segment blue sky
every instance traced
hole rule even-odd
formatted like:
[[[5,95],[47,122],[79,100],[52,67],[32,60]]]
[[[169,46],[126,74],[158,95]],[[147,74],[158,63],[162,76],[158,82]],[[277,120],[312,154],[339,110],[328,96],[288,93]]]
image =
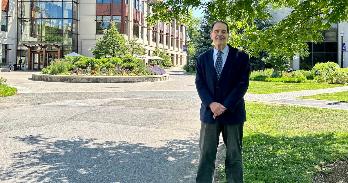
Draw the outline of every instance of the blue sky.
[[[194,15],[196,17],[203,17],[203,10],[201,9],[194,8],[193,16]]]

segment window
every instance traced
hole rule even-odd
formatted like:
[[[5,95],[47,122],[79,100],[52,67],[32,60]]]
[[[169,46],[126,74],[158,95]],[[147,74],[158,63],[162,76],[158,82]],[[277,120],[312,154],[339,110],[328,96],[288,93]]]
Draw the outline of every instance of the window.
[[[97,0],[96,3],[103,4],[107,4],[112,2],[112,0]]]
[[[78,5],[76,0],[38,0],[34,1],[18,1],[18,35],[17,33],[19,45],[28,42],[41,42],[48,45],[54,44],[59,46],[64,51],[70,52],[74,50],[78,50],[78,46],[76,43],[77,39],[78,27]]]
[[[96,0],[96,3],[101,4],[108,4],[112,3],[115,4],[121,4],[121,0]]]
[[[160,30],[160,38],[159,43],[163,44],[164,43],[163,40],[164,42],[164,37],[163,32],[164,31]]]
[[[153,28],[152,35],[152,40],[153,42],[157,42],[157,32],[155,28]]]
[[[1,31],[7,31],[8,27],[8,12],[4,11],[1,11]]]
[[[1,47],[1,64],[0,65],[6,65],[7,61],[7,59],[8,45],[6,44],[2,44]]]
[[[108,29],[111,21],[114,21],[117,28],[120,33],[121,25],[121,16],[96,16],[96,33],[99,34],[103,34],[104,30]]]
[[[116,4],[121,4],[121,0],[113,0],[113,3]]]
[[[136,23],[134,23],[133,28],[133,35],[138,38],[139,38],[139,25]]]

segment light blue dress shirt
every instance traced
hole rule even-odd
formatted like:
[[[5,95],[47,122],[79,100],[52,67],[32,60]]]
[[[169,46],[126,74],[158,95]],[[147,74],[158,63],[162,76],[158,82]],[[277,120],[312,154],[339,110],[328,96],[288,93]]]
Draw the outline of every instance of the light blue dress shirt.
[[[223,63],[222,64],[222,68],[223,68],[226,62],[229,51],[229,48],[226,44],[226,47],[222,50],[223,54],[222,55],[222,59]],[[215,66],[215,65],[217,57],[218,50],[215,48],[214,49],[213,57],[214,63],[214,68]]]

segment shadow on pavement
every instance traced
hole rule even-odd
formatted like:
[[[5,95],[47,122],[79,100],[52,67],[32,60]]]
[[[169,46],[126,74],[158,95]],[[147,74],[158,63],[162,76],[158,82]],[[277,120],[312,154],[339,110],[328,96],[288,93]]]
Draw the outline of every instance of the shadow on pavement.
[[[118,142],[106,141],[102,143],[96,141],[96,139],[80,139],[58,140],[47,138],[40,135],[34,136],[15,137],[15,139],[23,142],[34,147],[31,151],[16,153],[12,155],[14,162],[11,166],[5,169],[0,167],[0,181],[27,182],[79,182],[83,183],[90,182],[130,182],[134,183],[139,182],[164,182],[168,183],[173,182],[193,182],[196,169],[195,160],[198,156],[198,148],[197,141],[193,140],[175,140],[167,142],[164,147],[155,148],[146,146],[143,144],[132,144],[125,142]]]

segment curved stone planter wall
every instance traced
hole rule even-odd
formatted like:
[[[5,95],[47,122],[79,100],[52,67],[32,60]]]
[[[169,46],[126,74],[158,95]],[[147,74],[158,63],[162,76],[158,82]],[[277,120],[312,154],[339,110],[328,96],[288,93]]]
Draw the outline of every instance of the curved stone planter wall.
[[[162,75],[140,76],[86,76],[58,75],[36,74],[32,74],[32,80],[37,81],[57,82],[61,82],[82,83],[126,83],[143,82],[147,82],[162,81],[170,79],[168,74]]]

